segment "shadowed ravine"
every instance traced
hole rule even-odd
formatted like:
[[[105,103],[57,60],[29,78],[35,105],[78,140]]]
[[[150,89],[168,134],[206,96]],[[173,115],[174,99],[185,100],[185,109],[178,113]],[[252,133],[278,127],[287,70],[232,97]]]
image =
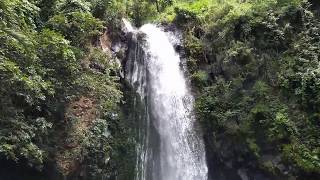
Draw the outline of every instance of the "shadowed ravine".
[[[194,126],[195,122],[193,114],[193,104],[194,100],[188,89],[184,75],[180,65],[180,57],[175,51],[174,47],[171,41],[177,39],[151,24],[144,25],[139,30],[135,30],[128,22],[124,20],[128,33],[131,38],[127,55],[126,74],[126,78],[140,96],[143,103],[143,108],[145,113],[139,121],[139,126],[137,153],[136,175],[135,179],[140,180],[206,180],[208,172],[206,164],[204,145],[200,135],[196,131]]]

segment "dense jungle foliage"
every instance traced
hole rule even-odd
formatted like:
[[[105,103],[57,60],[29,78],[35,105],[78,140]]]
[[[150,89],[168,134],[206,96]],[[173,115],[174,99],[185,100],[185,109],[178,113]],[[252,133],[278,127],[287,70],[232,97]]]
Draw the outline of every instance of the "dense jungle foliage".
[[[119,106],[121,95],[119,80],[117,73],[120,67],[112,56],[95,45],[100,35],[105,31],[105,27],[116,29],[122,12],[118,9],[119,1],[97,0],[90,1],[74,0],[1,0],[0,5],[0,96],[0,155],[3,168],[14,162],[21,165],[20,169],[11,171],[22,171],[14,176],[10,175],[6,176],[6,169],[1,175],[1,179],[29,179],[22,175],[25,168],[35,169],[39,172],[48,170],[51,176],[53,169],[66,176],[71,176],[75,168],[85,163],[88,178],[115,176],[115,168],[120,161],[113,159],[120,159],[128,153],[131,142],[126,137],[125,126],[121,121],[121,113]]]
[[[219,159],[221,164],[214,164],[219,166],[224,165],[228,168],[233,168],[246,172],[249,168],[269,174],[271,179],[318,179],[320,175],[320,135],[319,131],[320,83],[319,65],[320,42],[319,1],[283,0],[247,1],[213,1],[201,0],[192,2],[181,2],[170,8],[161,17],[161,21],[171,21],[177,24],[184,32],[184,41],[188,59],[187,64],[192,74],[191,79],[197,92],[196,109],[198,117],[205,130],[206,142],[209,156],[214,159]],[[257,178],[248,172],[250,178]]]
[[[214,168],[222,166],[239,174],[243,172],[251,179],[257,179],[256,171],[271,179],[320,179],[320,65],[319,61],[320,47],[320,1],[314,0],[137,0],[0,0],[0,168],[13,167],[8,171],[0,170],[3,179],[43,179],[68,177],[72,179],[131,179],[134,169],[134,141],[131,130],[128,126],[122,106],[127,99],[122,97],[127,95],[126,88],[120,80],[119,73],[120,68],[116,58],[109,52],[103,51],[99,44],[99,37],[106,32],[113,41],[121,40],[121,18],[126,17],[139,26],[146,22],[176,25],[183,32],[183,44],[191,81],[196,98],[196,113],[204,131],[208,163],[211,176],[216,176]],[[224,179],[234,179],[224,174]]]

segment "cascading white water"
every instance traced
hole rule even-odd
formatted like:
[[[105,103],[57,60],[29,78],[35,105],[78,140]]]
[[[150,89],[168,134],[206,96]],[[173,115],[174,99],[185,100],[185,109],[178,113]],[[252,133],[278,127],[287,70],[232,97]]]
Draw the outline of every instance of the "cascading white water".
[[[126,77],[140,95],[145,103],[146,119],[146,129],[141,134],[145,137],[140,138],[140,145],[138,149],[139,153],[139,162],[137,166],[138,171],[136,179],[141,180],[207,180],[207,169],[203,142],[195,130],[194,126],[195,120],[192,113],[193,109],[193,98],[188,89],[184,75],[180,66],[180,58],[169,39],[169,35],[154,25],[150,24],[146,24],[136,31],[132,32],[133,38],[137,44],[129,49],[132,53],[128,55],[127,70]],[[132,26],[125,21],[128,30],[133,31]],[[137,34],[144,36],[142,39],[137,38]],[[149,143],[153,141],[160,141],[155,143]],[[150,129],[151,124],[154,129]],[[158,138],[151,138],[156,136]]]

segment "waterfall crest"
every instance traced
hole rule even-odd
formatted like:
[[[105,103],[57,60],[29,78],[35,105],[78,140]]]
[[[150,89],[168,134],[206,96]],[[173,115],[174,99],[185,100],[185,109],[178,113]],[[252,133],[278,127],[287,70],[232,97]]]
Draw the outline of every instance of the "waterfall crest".
[[[128,56],[126,67],[126,79],[134,88],[136,92],[140,94],[141,100],[144,104],[144,110],[145,114],[140,122],[140,126],[137,150],[138,154],[136,180],[207,180],[207,169],[205,157],[204,145],[202,140],[194,128],[195,120],[192,112],[194,99],[188,89],[184,75],[180,65],[180,58],[170,41],[173,37],[169,37],[169,35],[155,25],[149,24],[144,25],[138,30],[133,30],[132,26],[126,21],[127,30],[131,31],[131,43],[129,43]]]

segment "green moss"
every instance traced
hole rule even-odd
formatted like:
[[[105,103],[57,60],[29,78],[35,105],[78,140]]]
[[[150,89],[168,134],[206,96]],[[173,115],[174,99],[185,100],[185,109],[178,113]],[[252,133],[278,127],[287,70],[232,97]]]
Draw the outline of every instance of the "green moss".
[[[314,149],[312,150],[308,148],[302,144],[295,142],[291,143],[293,144],[284,145],[283,152],[284,152],[284,156],[289,162],[293,161],[295,165],[307,172],[310,172],[319,173],[320,166],[319,159],[319,152],[320,154],[319,148]]]
[[[194,72],[196,73],[192,74],[191,79],[193,84],[197,86],[199,88],[200,88],[206,85],[206,83],[208,80],[208,76],[207,72],[203,71],[197,71],[199,72]]]
[[[262,162],[262,168],[266,170],[267,172],[271,172],[272,174],[276,175],[276,168],[274,164],[273,165],[272,161],[264,161],[266,162]]]
[[[255,157],[259,157],[260,155],[259,156],[260,150],[260,149],[258,145],[256,143],[254,139],[247,139],[248,146],[249,150],[253,153]]]

